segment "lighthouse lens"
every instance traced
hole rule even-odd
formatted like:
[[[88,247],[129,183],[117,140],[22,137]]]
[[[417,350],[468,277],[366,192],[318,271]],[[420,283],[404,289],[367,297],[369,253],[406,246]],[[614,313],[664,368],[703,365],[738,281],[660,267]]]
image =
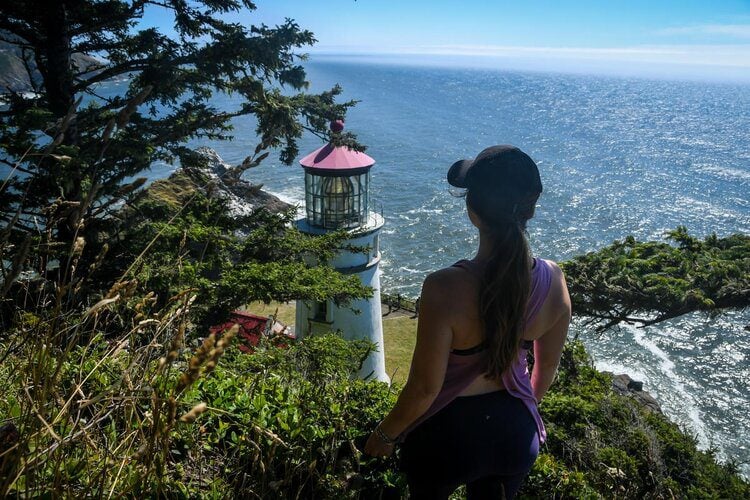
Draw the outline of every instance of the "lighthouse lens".
[[[348,228],[353,228],[366,223],[368,211],[368,196],[369,172],[346,176],[322,176],[307,172],[305,178],[305,197],[307,220],[313,226],[329,229]]]

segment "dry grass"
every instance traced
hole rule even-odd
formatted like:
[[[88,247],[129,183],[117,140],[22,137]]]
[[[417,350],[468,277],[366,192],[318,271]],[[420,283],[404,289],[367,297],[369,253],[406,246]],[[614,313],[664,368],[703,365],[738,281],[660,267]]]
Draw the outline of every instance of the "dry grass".
[[[169,179],[160,179],[153,182],[146,192],[146,196],[164,203],[175,209],[180,208],[196,191],[200,187],[185,172],[179,171],[171,175]]]
[[[391,377],[392,381],[401,384],[405,382],[408,375],[416,339],[417,320],[407,316],[385,316],[383,320],[384,337],[386,364],[386,371]]]
[[[218,338],[212,332],[193,354],[184,344],[190,306],[195,297],[185,294],[172,300],[162,309],[150,311],[151,294],[144,297],[134,294],[136,287],[131,282],[117,282],[107,297],[84,312],[66,305],[26,313],[26,321],[14,327],[6,341],[0,343],[0,356],[8,366],[2,366],[3,394],[0,409],[8,409],[9,418],[0,410],[0,423],[12,438],[0,444],[0,495],[77,497],[84,490],[98,488],[96,496],[128,496],[139,488],[160,490],[167,484],[163,472],[172,461],[173,442],[179,427],[192,424],[207,407],[186,396],[189,388],[212,372],[237,330],[233,328]],[[113,331],[124,326],[118,337],[105,338],[99,331]],[[37,303],[49,303],[53,300],[43,292]],[[73,341],[63,342],[59,331],[67,332]],[[22,335],[25,344],[15,345],[13,340]]]
[[[0,497],[79,497],[83,492],[98,497],[132,496],[149,491],[159,494],[171,479],[164,472],[173,462],[174,436],[206,410],[206,405],[186,397],[187,389],[212,372],[238,328],[231,329],[218,338],[212,332],[194,352],[185,343],[191,307],[196,298],[191,288],[170,298],[162,307],[157,307],[156,293],[140,289],[138,280],[128,275],[160,235],[155,236],[126,272],[98,297],[86,293],[109,248],[105,243],[92,263],[81,260],[87,239],[79,232],[93,220],[93,194],[81,202],[57,199],[44,209],[34,231],[13,226],[21,219],[23,203],[9,225],[0,232],[0,258],[3,282],[0,288],[0,300],[11,314],[0,333],[0,470]],[[102,137],[100,161],[116,128],[121,128],[150,91],[150,87],[133,98],[107,125]],[[64,163],[71,158],[48,154],[59,145],[77,110],[74,105],[61,123],[56,139],[39,155]],[[71,240],[59,240],[55,229],[64,221],[75,229]],[[12,240],[13,231],[29,231],[20,246]],[[18,279],[21,270],[37,270],[33,278]],[[140,180],[129,185],[125,194],[143,185]],[[48,264],[58,259],[60,268]],[[180,256],[175,265],[183,265]]]

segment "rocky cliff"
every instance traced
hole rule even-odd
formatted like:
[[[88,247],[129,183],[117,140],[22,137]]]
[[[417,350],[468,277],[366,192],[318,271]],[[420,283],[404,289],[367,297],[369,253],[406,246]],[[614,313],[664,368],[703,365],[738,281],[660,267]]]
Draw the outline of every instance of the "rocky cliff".
[[[208,197],[225,200],[231,216],[238,217],[248,215],[258,208],[265,208],[272,212],[280,212],[292,206],[277,197],[262,190],[262,185],[253,184],[246,180],[233,175],[234,168],[223,160],[217,152],[207,147],[200,147],[190,158],[183,158],[181,167],[166,179],[155,181],[148,189],[147,195],[175,207],[180,207],[197,189]]]
[[[28,72],[24,63],[21,49],[15,45],[4,41],[0,41],[0,94],[11,92],[27,92],[35,90],[32,83],[39,84],[42,79],[31,53],[26,58],[29,68]],[[72,54],[72,63],[77,71],[94,71],[103,64],[95,58],[82,54]],[[29,76],[29,70],[31,74],[31,80]]]

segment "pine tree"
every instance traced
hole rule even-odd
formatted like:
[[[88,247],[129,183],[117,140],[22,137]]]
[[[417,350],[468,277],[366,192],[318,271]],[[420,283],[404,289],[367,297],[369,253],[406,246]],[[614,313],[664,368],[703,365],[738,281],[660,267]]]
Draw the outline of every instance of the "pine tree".
[[[335,103],[340,87],[315,96],[304,92],[308,84],[297,50],[315,43],[314,35],[288,19],[281,26],[246,25],[230,20],[255,11],[255,5],[249,0],[17,0],[3,3],[0,12],[0,38],[17,56],[17,67],[23,66],[31,93],[8,87],[0,90],[3,102],[0,106],[0,160],[10,172],[0,191],[0,217],[17,245],[30,234],[51,233],[63,254],[49,254],[52,260],[69,252],[76,237],[85,236],[87,253],[96,252],[111,225],[108,214],[140,189],[145,180],[136,177],[156,161],[173,161],[189,153],[185,142],[194,138],[231,139],[231,119],[248,115],[257,121],[258,144],[230,174],[237,175],[258,164],[273,150],[279,150],[282,162],[291,163],[298,153],[296,142],[305,129],[322,136],[330,119],[341,118],[353,102]],[[160,9],[163,17],[171,19],[173,30],[138,25],[147,9]],[[99,97],[96,86],[110,79],[128,79],[127,91],[113,97]],[[243,98],[235,110],[215,110],[211,98],[219,92]],[[338,139],[359,148],[351,135]]]

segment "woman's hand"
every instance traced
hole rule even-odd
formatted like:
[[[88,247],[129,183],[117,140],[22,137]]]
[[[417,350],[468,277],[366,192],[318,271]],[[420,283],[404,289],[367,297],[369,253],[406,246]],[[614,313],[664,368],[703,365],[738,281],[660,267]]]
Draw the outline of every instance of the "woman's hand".
[[[375,457],[388,457],[393,453],[395,446],[394,444],[385,442],[379,435],[377,431],[373,431],[369,437],[365,446],[364,452],[369,455]]]

